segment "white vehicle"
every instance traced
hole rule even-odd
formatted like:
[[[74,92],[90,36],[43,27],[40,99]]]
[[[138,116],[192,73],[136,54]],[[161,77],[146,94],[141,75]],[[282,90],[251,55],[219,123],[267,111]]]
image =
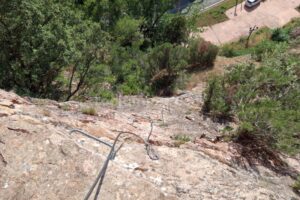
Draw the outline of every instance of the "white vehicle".
[[[262,0],[246,0],[246,1],[245,5],[250,8],[255,6],[259,4],[261,1]]]

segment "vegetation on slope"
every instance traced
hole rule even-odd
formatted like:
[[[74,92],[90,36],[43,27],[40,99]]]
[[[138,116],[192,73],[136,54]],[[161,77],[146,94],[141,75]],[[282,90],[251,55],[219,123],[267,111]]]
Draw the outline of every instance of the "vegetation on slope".
[[[285,42],[289,42],[290,39],[297,37],[300,31],[296,31],[300,26],[300,18],[294,18],[291,22],[287,24],[283,27],[272,30],[272,29],[265,27],[260,28],[258,31],[254,32],[250,38],[248,47],[245,46],[248,37],[241,37],[238,41],[226,44],[222,46],[220,51],[220,55],[228,57],[232,57],[244,55],[249,54],[259,55],[268,48],[272,48],[275,43]],[[259,56],[256,58],[259,60]]]
[[[152,1],[122,0],[112,1],[96,0],[64,1],[50,0],[46,1],[4,0],[0,6],[0,87],[9,90],[14,90],[19,94],[62,100],[68,100],[74,96],[78,98],[95,97],[111,99],[115,93],[132,94],[167,95],[172,93],[177,79],[191,66],[202,68],[209,64],[213,63],[217,53],[217,48],[201,40],[193,42],[198,45],[189,46],[188,36],[189,28],[187,18],[179,14],[172,14],[168,11],[173,8],[175,0]],[[209,48],[210,56],[205,52]]]
[[[299,56],[290,54],[288,50],[288,45],[285,41],[284,43],[271,43],[270,48],[264,45],[263,50],[256,52],[256,57],[259,57],[261,62],[259,66],[252,64],[244,64],[236,66],[231,69],[223,76],[212,78],[209,82],[205,94],[205,102],[203,107],[203,111],[214,119],[223,121],[235,119],[239,125],[239,129],[231,136],[237,141],[250,137],[252,142],[261,144],[273,150],[277,149],[289,153],[300,153],[300,137],[299,133],[300,127],[300,61]]]

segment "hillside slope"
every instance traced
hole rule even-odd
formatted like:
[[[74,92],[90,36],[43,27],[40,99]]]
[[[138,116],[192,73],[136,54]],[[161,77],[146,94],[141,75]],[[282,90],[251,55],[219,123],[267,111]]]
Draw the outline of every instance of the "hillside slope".
[[[236,165],[233,159],[239,156],[229,143],[211,143],[223,127],[208,120],[204,120],[199,114],[199,109],[202,102],[202,90],[196,87],[193,91],[185,92],[180,96],[169,98],[159,98],[123,97],[119,99],[119,104],[114,106],[101,103],[85,103],[73,102],[59,103],[55,101],[23,98],[11,93],[0,90],[0,199],[11,200],[44,199],[55,200],[60,199],[67,200],[82,199],[94,180],[109,151],[107,147],[81,135],[68,133],[75,128],[81,129],[112,143],[117,134],[114,130],[130,131],[146,139],[150,129],[150,117],[154,124],[153,131],[150,142],[161,159],[154,161],[149,158],[141,141],[130,136],[123,137],[124,144],[114,160],[110,162],[105,180],[100,195],[102,199],[141,199],[145,200],[158,199],[196,199],[225,199],[264,199],[292,200],[298,198],[289,187],[292,183],[292,179],[287,176],[280,176],[260,166],[256,166],[260,174],[245,165],[248,170]],[[92,107],[96,109],[98,115],[93,116],[82,114],[81,110],[86,107]],[[191,140],[181,146],[176,139],[176,135],[183,135]],[[299,166],[299,161],[292,160],[295,167]]]

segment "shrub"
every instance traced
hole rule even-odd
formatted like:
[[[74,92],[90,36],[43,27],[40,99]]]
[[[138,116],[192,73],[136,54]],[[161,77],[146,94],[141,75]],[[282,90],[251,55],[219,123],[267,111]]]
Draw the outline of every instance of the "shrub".
[[[3,1],[0,8],[1,14],[0,42],[1,46],[0,51],[0,63],[1,67],[0,74],[0,87],[9,90],[13,89],[19,93],[39,97],[49,97],[52,92],[55,93],[57,87],[52,85],[63,67],[66,63],[66,54],[68,51],[66,38],[67,38],[69,19],[74,17],[73,13],[68,10],[65,6],[52,1],[48,3],[47,8],[41,1],[20,1],[13,0],[9,1]],[[54,15],[55,19],[51,20]],[[65,15],[60,14],[65,12]]]
[[[145,86],[143,78],[144,74],[144,72],[140,66],[139,66],[137,61],[132,59],[130,59],[122,65],[118,74],[118,81],[120,85],[117,86],[117,90],[123,94],[126,95],[132,95],[139,94],[144,91],[145,91]]]
[[[178,134],[180,135],[176,135],[174,138],[174,140],[176,140],[174,144],[175,144],[176,147],[180,147],[179,146],[188,142],[192,140],[191,139],[190,136],[186,135]]]
[[[210,79],[208,83],[208,86],[204,93],[204,104],[202,109],[203,113],[208,114],[215,120],[220,121],[230,118],[230,106],[227,101],[227,95],[225,92],[225,88],[224,81],[222,77],[215,77],[211,79]]]
[[[208,87],[205,91],[203,111],[214,118],[220,118],[224,119],[224,115],[228,117],[228,113],[233,114],[237,118],[240,123],[240,127],[237,133],[237,137],[244,133],[243,138],[252,138],[271,149],[278,149],[288,153],[295,153],[300,152],[300,137],[299,133],[300,127],[300,83],[299,81],[300,59],[284,52],[286,47],[281,44],[273,45],[272,53],[265,57],[259,68],[248,64],[236,66],[223,76],[214,78],[209,81]]]
[[[284,29],[280,28],[276,28],[278,29],[273,30],[271,37],[271,40],[274,41],[280,42],[284,42],[289,40],[289,36],[288,32]]]
[[[255,47],[253,51],[252,56],[256,61],[262,61],[263,58],[265,54],[267,54],[272,53],[275,47],[276,43],[271,41],[266,40],[260,43]]]
[[[95,108],[91,107],[84,107],[86,108],[82,108],[81,111],[83,114],[90,115],[95,115],[93,116],[97,115],[97,112]]]
[[[136,20],[126,16],[126,17],[119,19],[116,24],[114,30],[113,34],[114,33],[117,40],[122,46],[132,46],[130,45],[136,46],[134,45],[138,46],[142,44],[143,40],[142,34],[139,32],[139,28],[141,24],[141,20]]]
[[[207,42],[202,39],[193,39],[195,40],[190,40],[188,45],[189,51],[189,57],[188,64],[189,62],[189,67],[193,69],[201,69],[212,66],[215,60],[218,53],[218,47],[214,45],[209,42]]]
[[[221,50],[220,55],[227,57],[233,57],[237,56],[237,55],[234,49],[229,45],[224,45]]]
[[[180,75],[184,69],[187,64],[186,60],[188,53],[187,48],[180,46],[174,46],[169,43],[165,43],[161,45],[152,49],[145,59],[141,62],[145,65],[146,71],[146,79],[148,83],[150,83],[151,90],[154,94],[161,95],[165,96],[172,95],[174,88],[176,80]]]
[[[71,110],[71,106],[68,104],[63,104],[59,106],[62,110],[66,111],[70,111]]]
[[[103,89],[99,91],[99,95],[100,99],[105,101],[109,101],[113,100],[115,96],[113,92],[111,90],[105,89]]]
[[[186,17],[178,15],[172,16],[174,15],[166,15],[161,22],[158,27],[156,33],[156,41],[159,42],[166,42],[179,44],[183,42],[185,42],[188,37],[188,33],[187,22]]]

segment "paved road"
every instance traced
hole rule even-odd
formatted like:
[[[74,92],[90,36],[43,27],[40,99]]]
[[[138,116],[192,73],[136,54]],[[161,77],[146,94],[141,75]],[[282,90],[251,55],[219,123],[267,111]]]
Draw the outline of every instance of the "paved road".
[[[218,45],[226,43],[237,40],[241,37],[247,35],[250,27],[256,25],[259,27],[264,27],[275,28],[280,27],[289,22],[293,18],[300,17],[300,13],[295,8],[300,5],[300,0],[268,0],[265,2],[260,4],[259,6],[252,10],[245,10],[244,6],[238,5],[237,16],[234,15],[234,7],[225,12],[229,19],[227,21],[214,25],[210,27],[206,27],[204,32],[200,33],[196,33],[196,35],[200,35],[202,37],[206,40]]]
[[[212,6],[213,5],[217,4],[225,0],[203,0],[202,6],[204,7],[202,8],[207,8]]]
[[[180,11],[181,11],[188,7],[191,3],[194,3],[201,2],[201,5],[203,9],[204,9],[208,8],[220,2],[225,1],[223,0],[178,0],[177,5],[176,3],[176,8],[175,8],[170,11],[174,13]]]

